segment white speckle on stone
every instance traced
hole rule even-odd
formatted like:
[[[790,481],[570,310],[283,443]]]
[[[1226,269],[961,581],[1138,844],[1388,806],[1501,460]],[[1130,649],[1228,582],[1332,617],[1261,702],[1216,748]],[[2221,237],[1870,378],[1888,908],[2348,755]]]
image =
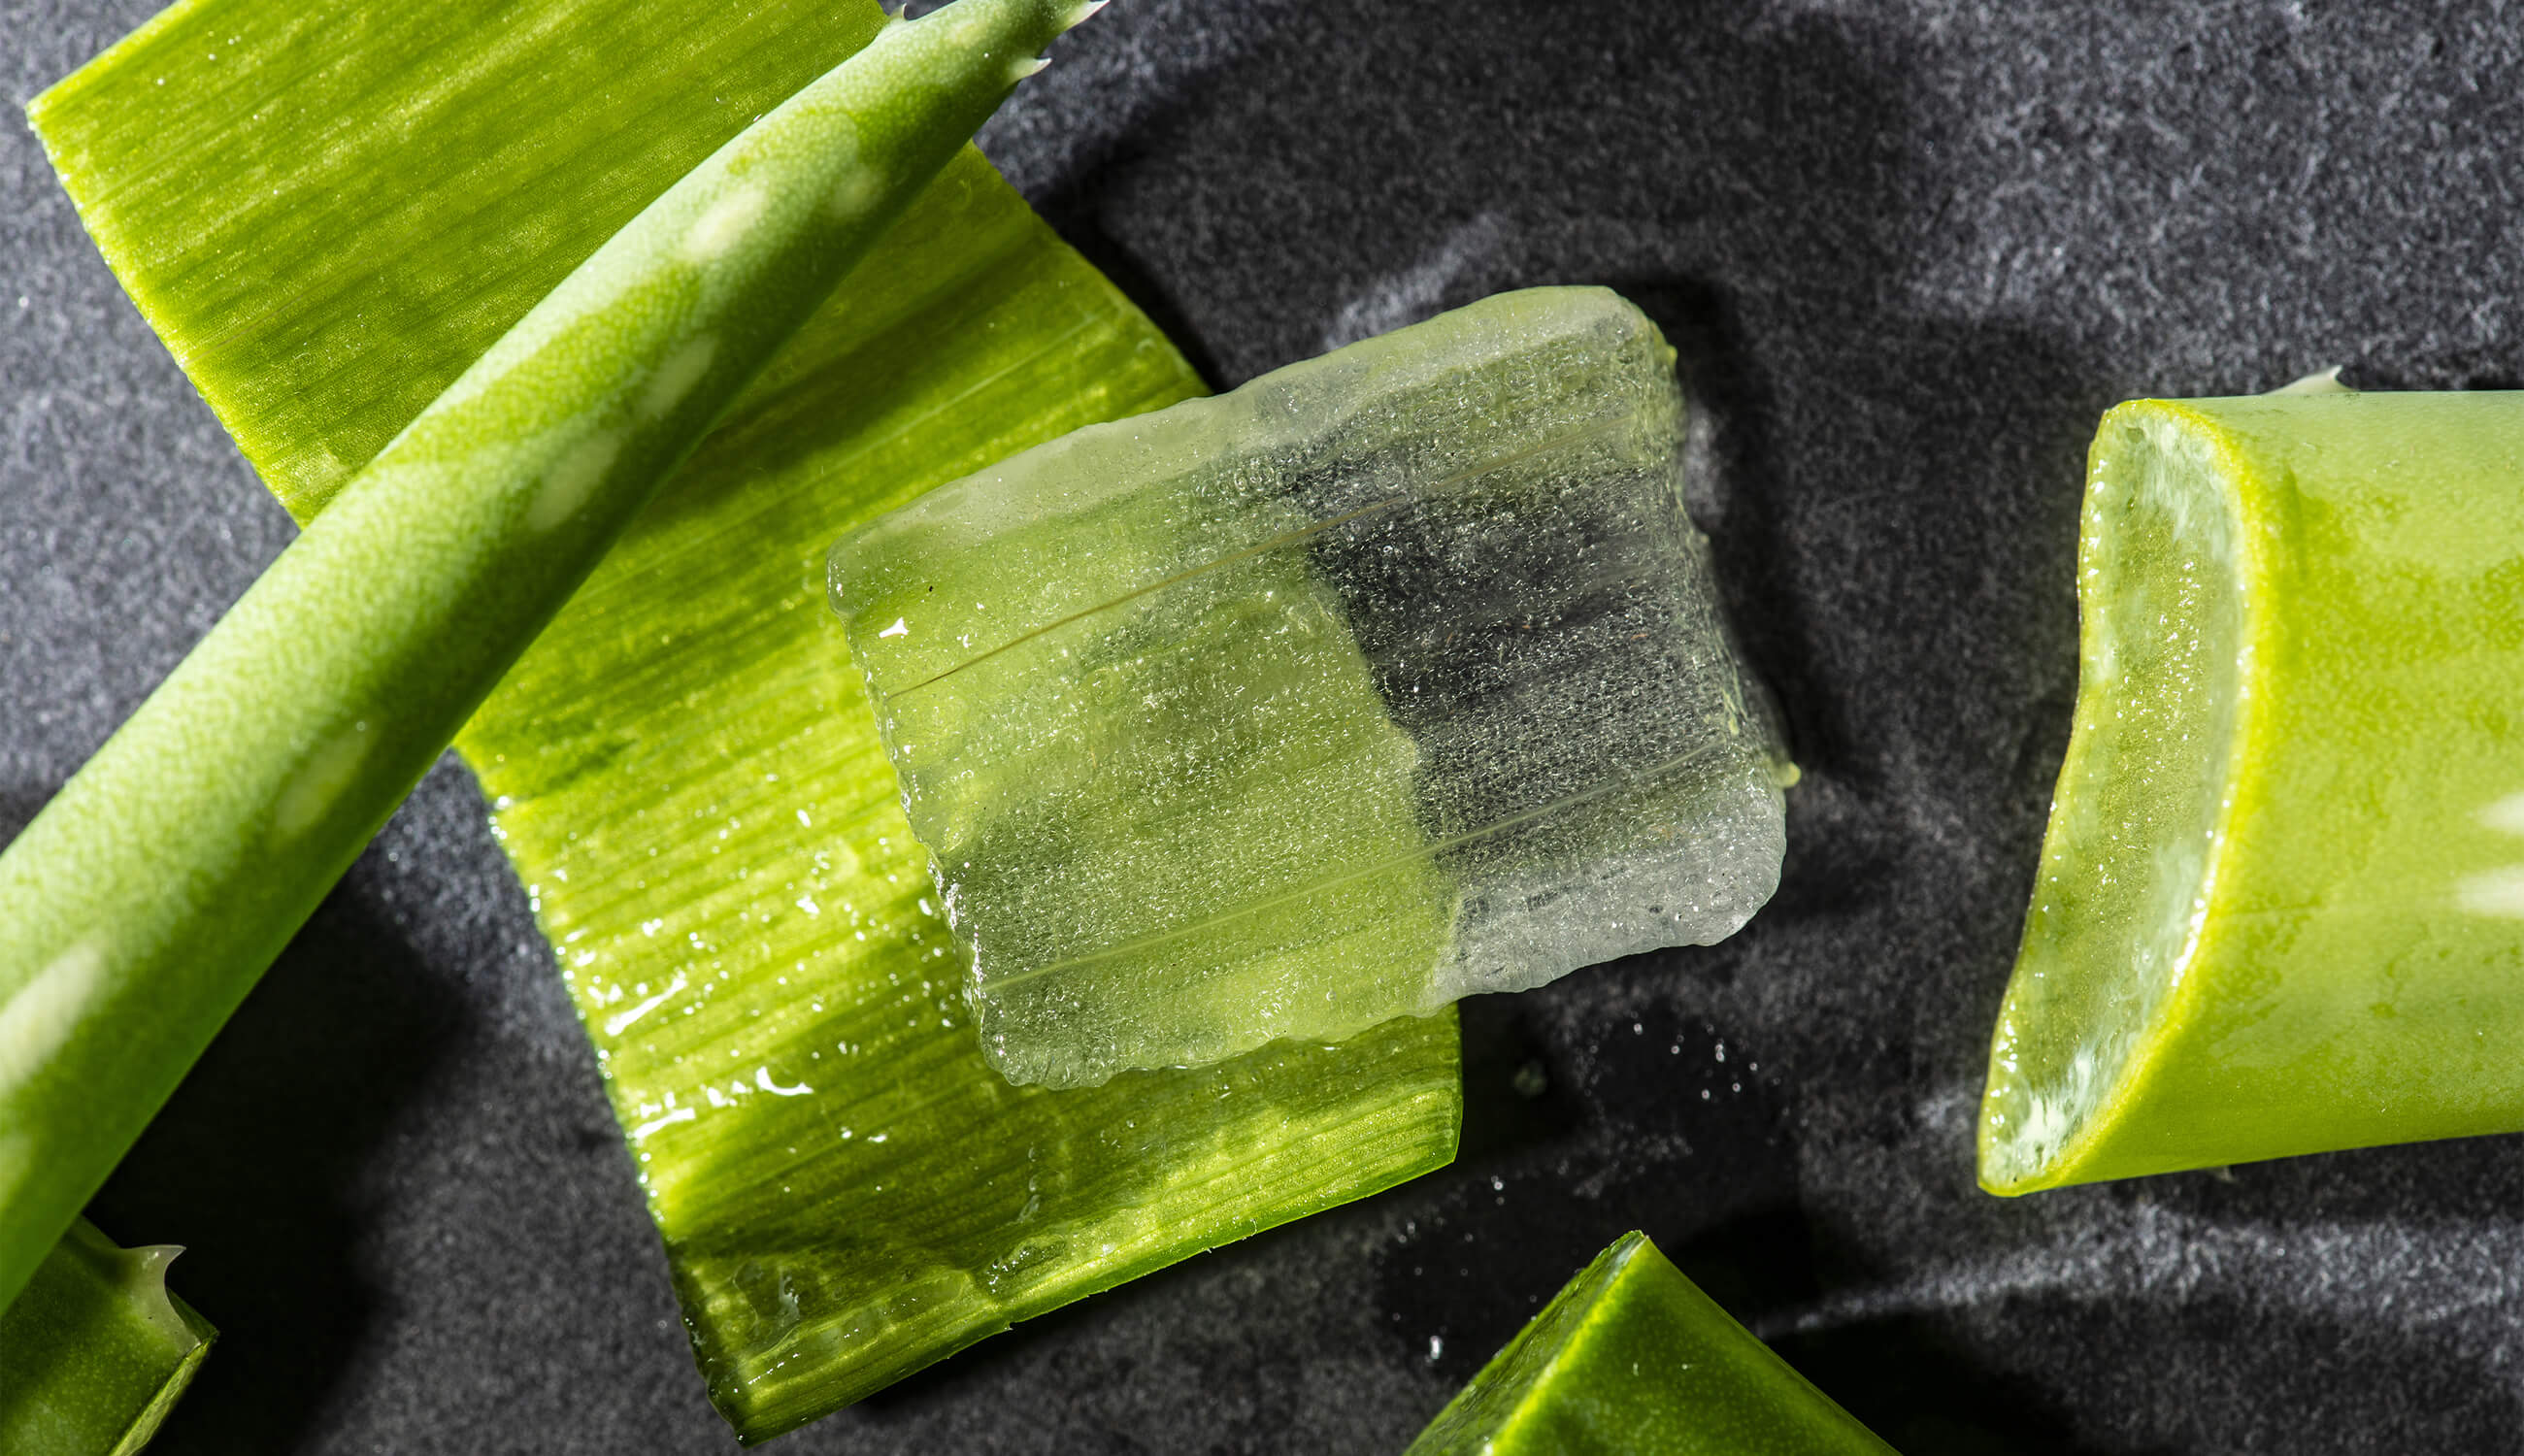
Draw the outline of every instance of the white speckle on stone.
[[[321,820],[354,778],[377,737],[368,721],[362,719],[333,734],[305,756],[293,780],[280,793],[274,806],[270,835],[273,843],[285,843],[306,833]]]
[[[769,207],[769,193],[759,185],[751,185],[725,195],[708,206],[687,233],[680,248],[684,258],[694,262],[709,262],[727,254],[759,222]]]
[[[619,433],[607,430],[594,434],[574,446],[545,471],[538,494],[526,513],[525,524],[534,531],[547,531],[572,517],[583,508],[619,454],[623,443]]]
[[[68,1042],[104,982],[108,959],[105,938],[92,935],[65,951],[0,1004],[0,1086],[16,1087],[29,1081]]]
[[[643,392],[637,409],[644,418],[660,418],[684,400],[704,375],[715,355],[716,341],[714,334],[704,334],[686,342],[654,370]]]

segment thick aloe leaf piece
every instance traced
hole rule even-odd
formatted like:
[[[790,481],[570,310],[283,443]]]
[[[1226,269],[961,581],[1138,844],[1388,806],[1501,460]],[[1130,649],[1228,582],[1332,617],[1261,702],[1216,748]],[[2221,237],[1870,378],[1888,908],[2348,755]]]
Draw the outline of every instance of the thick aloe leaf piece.
[[[1981,1183],[2001,1193],[2332,1149],[2524,1129],[2524,727],[2514,716],[2524,654],[2524,392],[2361,393],[2320,388],[2320,377],[2270,397],[2129,401],[2104,415],[2091,450],[2079,544],[2080,679],[2073,722],[2017,960],[1995,1033],[1978,1141]]]
[[[1618,1239],[1583,1270],[1488,1363],[1409,1447],[1406,1456],[1890,1456],[1891,1449],[1787,1365],[1675,1268],[1643,1234],[1632,1232]]]
[[[167,1286],[165,1271],[181,1249],[162,1245],[123,1249],[81,1218],[37,1268],[19,1297],[0,1313],[0,1450],[15,1456],[128,1456],[146,1445],[193,1380],[217,1334],[211,1325]]]
[[[967,151],[799,337],[631,530],[461,737],[580,1008],[663,1236],[711,1395],[748,1439],[776,1434],[1020,1319],[1216,1244],[1407,1179],[1451,1157],[1460,1107],[1451,1022],[1395,1024],[1338,1048],[1274,1046],[1207,1072],[1135,1075],[1084,1095],[1017,1092],[987,1068],[964,1021],[955,963],[839,631],[820,607],[820,549],[852,524],[1022,447],[1198,392],[1179,354]],[[612,228],[741,126],[875,33],[873,5],[539,2],[412,8],[214,0],[174,9],[37,103],[36,124],[109,262],[278,494],[302,518]]]

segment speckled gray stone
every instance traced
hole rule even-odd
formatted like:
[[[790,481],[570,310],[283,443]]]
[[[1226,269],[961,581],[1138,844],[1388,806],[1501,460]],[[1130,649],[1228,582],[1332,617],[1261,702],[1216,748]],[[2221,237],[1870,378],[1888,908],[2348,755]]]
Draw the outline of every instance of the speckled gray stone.
[[[1970,1122],[2074,687],[2071,551],[2083,446],[2101,410],[2127,395],[2257,391],[2334,363],[2364,386],[2437,388],[2524,382],[2523,10],[2492,0],[2465,6],[1607,0],[1126,0],[1080,32],[983,141],[1060,230],[1135,293],[1221,385],[1506,286],[1604,281],[1641,302],[1679,346],[1696,406],[1701,515],[1752,657],[1783,696],[1803,766],[1780,897],[1734,939],[1467,1004],[1469,1102],[1464,1158],[1417,1184],[1224,1250],[1019,1329],[790,1438],[808,1452],[1394,1451],[1587,1256],[1632,1226],[1898,1447],[1920,1452],[2506,1452],[2524,1448],[2524,1141],[2506,1138],[2339,1155],[1998,1201],[1971,1187]],[[227,1335],[159,1450],[702,1452],[729,1449],[686,1356],[657,1250],[579,1038],[461,768],[437,771],[241,1013],[94,1210],[117,1237],[193,1244],[174,1280]],[[23,125],[0,130],[0,834],[14,833],[284,541],[290,531],[87,246]],[[0,4],[9,92],[22,100],[147,16],[148,0]]]

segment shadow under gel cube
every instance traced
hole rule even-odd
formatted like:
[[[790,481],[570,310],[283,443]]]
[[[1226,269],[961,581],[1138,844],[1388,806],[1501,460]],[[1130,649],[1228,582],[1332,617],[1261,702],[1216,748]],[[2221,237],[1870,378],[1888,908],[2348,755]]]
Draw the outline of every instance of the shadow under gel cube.
[[[1092,1086],[1125,1069],[1206,1064],[1285,1037],[1335,1041],[1399,1014],[1429,1014],[1469,994],[1529,988],[1618,955],[1728,936],[1772,894],[1781,857],[1784,757],[1721,626],[1705,544],[1680,504],[1681,403],[1670,349],[1647,317],[1603,288],[1513,292],[1266,375],[1227,395],[1082,430],[936,491],[844,538],[830,554],[831,591],[953,929],[973,954],[968,991],[986,1054],[1013,1083]]]

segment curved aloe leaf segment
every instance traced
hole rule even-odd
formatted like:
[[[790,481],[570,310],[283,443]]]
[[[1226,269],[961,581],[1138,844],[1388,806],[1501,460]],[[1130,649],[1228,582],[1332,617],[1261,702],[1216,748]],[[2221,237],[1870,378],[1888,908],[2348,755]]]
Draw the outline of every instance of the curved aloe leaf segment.
[[[12,1296],[257,978],[502,675],[733,399],[989,116],[1042,47],[1079,16],[1075,0],[966,0],[921,23],[900,24],[756,121],[647,206],[492,345],[365,465],[0,857],[0,1301]]]
[[[1624,1235],[1579,1274],[1461,1391],[1408,1449],[1406,1456],[1891,1456],[1890,1449],[1733,1320],[1668,1261],[1643,1234]]]
[[[128,1456],[146,1445],[191,1382],[217,1335],[212,1326],[167,1287],[166,1269],[181,1249],[163,1246],[121,1249],[82,1219],[76,1221],[0,1318],[0,1450],[15,1456]]]
[[[1996,1032],[1980,1134],[1980,1180],[1999,1193],[2336,1148],[2524,1129],[2524,393],[2373,394],[2300,391],[2265,397],[2126,403],[2104,416],[2091,456],[2080,546],[2081,688],[2021,949]]]
[[[821,607],[820,552],[839,533],[934,486],[1081,425],[1177,402],[1201,386],[1165,339],[966,150],[733,409],[460,735],[580,1009],[662,1235],[709,1391],[744,1436],[776,1434],[1021,1319],[1217,1244],[1410,1178],[1451,1158],[1460,1104],[1452,1020],[1399,1023],[1336,1049],[1274,1047],[1203,1073],[1133,1074],[1090,1094],[1017,1092],[987,1067],[964,1020],[948,940],[838,629]],[[793,0],[733,8],[704,0],[480,0],[395,9],[356,0],[209,0],[172,11],[37,104],[36,123],[105,256],[276,492],[303,518],[652,194],[878,31],[875,6]]]

